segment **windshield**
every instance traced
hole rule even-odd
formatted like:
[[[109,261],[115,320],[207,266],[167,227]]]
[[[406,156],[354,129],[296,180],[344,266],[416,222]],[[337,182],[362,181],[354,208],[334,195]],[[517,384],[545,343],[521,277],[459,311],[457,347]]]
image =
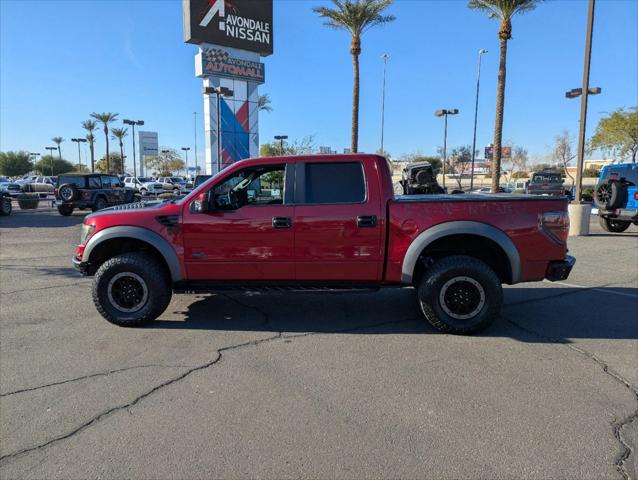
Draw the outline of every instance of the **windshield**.
[[[137,180],[142,183],[146,183],[151,181],[150,178],[146,177],[138,177],[138,179]]]
[[[85,177],[79,176],[59,176],[58,179],[58,185],[69,184],[73,184],[79,187],[83,188],[85,185]]]
[[[173,182],[174,182],[178,183],[184,181],[181,178],[177,177],[172,177],[169,179]]]
[[[532,182],[535,183],[561,183],[561,179],[560,175],[554,174],[534,174]]]

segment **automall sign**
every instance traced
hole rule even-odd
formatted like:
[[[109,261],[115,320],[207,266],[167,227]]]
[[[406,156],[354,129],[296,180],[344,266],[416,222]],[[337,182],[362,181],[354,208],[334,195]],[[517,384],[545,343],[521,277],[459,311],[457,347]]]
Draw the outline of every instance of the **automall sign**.
[[[260,53],[263,57],[273,53],[273,30],[272,26],[273,10],[272,0],[183,0],[184,40],[189,43],[207,43]]]
[[[198,66],[201,66],[201,70],[197,67],[196,72],[197,76],[210,76],[232,78],[255,82],[261,84],[265,82],[265,65],[261,63],[232,57],[229,52],[221,49],[211,48],[205,48],[199,53]]]
[[[158,143],[158,133],[156,132],[138,131],[139,139],[140,157],[149,156],[158,156],[159,152]]]

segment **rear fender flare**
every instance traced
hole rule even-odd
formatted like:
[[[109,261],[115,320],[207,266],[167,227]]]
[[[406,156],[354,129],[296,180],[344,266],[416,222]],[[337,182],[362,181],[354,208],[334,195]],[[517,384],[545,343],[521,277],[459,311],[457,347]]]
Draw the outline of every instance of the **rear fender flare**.
[[[509,261],[512,284],[520,282],[520,256],[518,250],[510,238],[501,230],[493,226],[478,222],[470,221],[454,221],[436,225],[422,232],[413,240],[406,253],[403,261],[401,279],[402,283],[409,284],[413,283],[413,276],[417,262],[422,252],[433,242],[445,236],[461,234],[470,234],[484,237],[495,242],[500,246],[507,256]]]
[[[83,261],[88,263],[92,252],[98,245],[105,241],[118,238],[133,238],[148,243],[158,250],[166,262],[170,272],[172,283],[177,282],[183,279],[183,275],[178,256],[170,243],[158,234],[150,230],[141,227],[131,226],[115,226],[100,231],[91,237],[85,248],[83,255]]]

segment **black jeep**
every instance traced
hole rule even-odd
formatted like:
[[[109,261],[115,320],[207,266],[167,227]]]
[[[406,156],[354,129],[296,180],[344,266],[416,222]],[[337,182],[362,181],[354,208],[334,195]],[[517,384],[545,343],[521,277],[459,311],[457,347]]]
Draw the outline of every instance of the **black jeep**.
[[[402,172],[402,178],[400,182],[403,191],[394,193],[402,193],[406,195],[425,194],[441,194],[446,192],[438,184],[431,165],[429,162],[420,162],[407,165]]]
[[[64,216],[71,215],[74,209],[90,209],[94,212],[110,206],[140,201],[141,197],[134,189],[125,187],[117,175],[91,173],[93,174],[64,174],[59,176],[55,192],[57,207],[60,214]]]

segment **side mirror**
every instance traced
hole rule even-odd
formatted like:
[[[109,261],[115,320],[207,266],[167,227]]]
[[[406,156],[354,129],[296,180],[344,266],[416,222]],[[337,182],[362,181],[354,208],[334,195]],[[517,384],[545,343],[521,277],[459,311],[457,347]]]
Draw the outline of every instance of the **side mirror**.
[[[209,195],[207,191],[206,193],[202,193],[198,195],[194,201],[190,205],[190,213],[204,214],[209,212],[210,206]]]

